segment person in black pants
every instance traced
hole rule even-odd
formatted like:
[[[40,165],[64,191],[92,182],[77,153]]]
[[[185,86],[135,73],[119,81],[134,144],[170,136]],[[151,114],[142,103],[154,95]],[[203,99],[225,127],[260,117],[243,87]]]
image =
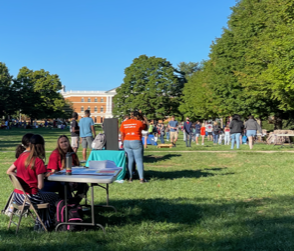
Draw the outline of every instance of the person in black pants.
[[[193,133],[192,130],[192,124],[194,123],[190,122],[189,117],[187,117],[185,122],[184,123],[184,132],[186,136],[186,147],[191,147],[191,142]]]

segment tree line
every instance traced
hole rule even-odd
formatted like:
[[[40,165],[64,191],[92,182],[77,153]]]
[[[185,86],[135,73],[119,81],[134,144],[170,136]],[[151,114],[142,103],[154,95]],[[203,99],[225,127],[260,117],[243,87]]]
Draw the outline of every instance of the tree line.
[[[31,70],[26,67],[22,67],[16,77],[11,76],[5,63],[0,62],[0,117],[6,116],[6,118],[15,116],[20,113],[24,114],[32,120],[35,119],[58,118],[70,118],[72,110],[71,104],[67,102],[59,92],[62,88],[61,82],[57,74],[51,74],[43,69],[35,71]]]
[[[165,60],[155,58],[151,61],[164,62],[166,64],[150,63],[151,59],[146,56],[141,56],[133,61],[132,65],[126,69],[124,82],[118,90],[115,99],[117,116],[136,108],[145,109],[147,114],[151,114],[150,117],[157,118],[175,113],[181,116],[189,116],[194,119],[224,117],[237,113],[244,117],[252,115],[262,120],[270,119],[274,123],[276,128],[281,128],[283,120],[293,121],[294,117],[294,45],[293,41],[294,35],[294,2],[290,0],[240,0],[232,9],[232,13],[229,18],[227,28],[223,29],[222,35],[211,44],[211,49],[208,60],[196,64],[196,68],[189,72],[185,67],[175,69]],[[182,62],[182,66],[189,65]]]

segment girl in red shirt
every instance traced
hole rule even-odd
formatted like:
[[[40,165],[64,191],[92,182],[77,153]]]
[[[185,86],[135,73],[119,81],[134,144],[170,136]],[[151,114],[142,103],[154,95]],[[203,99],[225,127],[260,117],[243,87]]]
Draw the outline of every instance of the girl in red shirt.
[[[60,198],[55,193],[45,192],[40,191],[44,185],[44,174],[46,170],[43,159],[45,159],[45,155],[44,140],[41,135],[33,135],[30,139],[30,143],[28,148],[18,158],[9,168],[6,173],[17,177],[27,195],[30,199],[33,204],[46,203],[50,203],[49,210],[49,216],[41,214],[40,216],[46,227],[49,228],[52,226],[54,218],[55,208],[55,202]],[[23,204],[25,197],[22,191],[15,189],[13,196],[14,201],[18,204]],[[40,222],[36,221],[35,229],[42,229]]]
[[[204,145],[205,133],[206,128],[204,123],[203,122],[200,130],[201,134],[200,132],[202,139],[202,145]]]
[[[70,152],[70,153],[74,152],[72,148],[66,135],[60,135],[57,141],[57,146],[55,150],[51,153],[47,167],[47,171],[49,175],[53,173],[64,169],[65,165],[66,153]],[[63,186],[61,182],[47,181],[46,179],[44,187],[41,191],[54,192],[58,192],[60,197],[63,198],[64,196],[64,190]],[[77,191],[76,196],[76,202],[78,202],[84,197],[88,190],[89,186],[85,183],[70,183],[70,191]],[[78,157],[75,152],[72,156],[72,166],[79,166],[80,164]],[[71,193],[69,191],[68,197],[71,197]]]

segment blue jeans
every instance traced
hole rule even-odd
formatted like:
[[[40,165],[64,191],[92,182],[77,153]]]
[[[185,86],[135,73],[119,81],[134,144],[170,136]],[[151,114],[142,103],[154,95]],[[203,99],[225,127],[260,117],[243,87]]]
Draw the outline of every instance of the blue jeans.
[[[166,132],[166,137],[168,142],[170,139],[170,132]]]
[[[142,141],[140,140],[125,140],[124,143],[124,149],[127,154],[128,158],[128,166],[130,178],[132,178],[132,169],[134,161],[136,163],[139,176],[140,179],[144,179],[144,175],[143,156],[143,148]]]
[[[241,148],[240,147],[240,137],[241,133],[233,133],[235,134],[231,134],[231,149],[234,149],[235,140],[236,141],[237,149]]]
[[[165,143],[164,139],[164,135],[161,134],[159,138],[160,138],[161,143],[164,144]]]
[[[218,139],[219,135],[217,134],[213,134],[213,143],[216,144],[218,143]]]

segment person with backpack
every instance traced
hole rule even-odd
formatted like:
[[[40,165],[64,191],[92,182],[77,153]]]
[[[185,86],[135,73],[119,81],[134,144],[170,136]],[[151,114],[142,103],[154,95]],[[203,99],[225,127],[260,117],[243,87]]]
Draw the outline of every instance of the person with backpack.
[[[66,153],[71,153],[74,151],[70,145],[68,137],[65,135],[60,135],[57,141],[57,146],[55,150],[51,153],[47,167],[48,176],[52,174],[61,170],[65,169],[66,165]],[[44,185],[43,191],[50,192],[59,192],[60,198],[64,197],[64,192],[63,185],[59,182],[50,181],[46,180]],[[84,198],[88,190],[89,186],[85,183],[70,183],[71,191],[77,191],[76,196],[77,202]],[[79,166],[80,162],[76,153],[72,154],[72,166]]]
[[[251,151],[252,150],[255,136],[258,130],[262,135],[262,130],[260,126],[251,114],[248,119],[245,123],[246,134],[248,138],[249,143],[249,147]]]
[[[40,135],[33,135],[30,139],[29,145],[24,152],[20,154],[16,161],[9,167],[6,173],[17,177],[23,188],[30,200],[34,204],[49,203],[49,216],[46,214],[39,214],[46,227],[50,229],[53,225],[54,216],[55,212],[55,203],[59,198],[57,194],[50,192],[45,192],[41,190],[44,185],[44,173],[46,173],[46,168],[44,163],[45,155],[45,143],[44,138]],[[25,197],[22,191],[14,188],[14,199],[17,204],[23,204]],[[40,222],[36,220],[35,230],[43,229]]]
[[[236,141],[236,146],[238,150],[240,147],[240,138],[243,131],[244,126],[242,121],[240,120],[240,116],[237,114],[234,115],[229,127],[230,127],[231,139],[231,148],[233,151],[234,147]]]

